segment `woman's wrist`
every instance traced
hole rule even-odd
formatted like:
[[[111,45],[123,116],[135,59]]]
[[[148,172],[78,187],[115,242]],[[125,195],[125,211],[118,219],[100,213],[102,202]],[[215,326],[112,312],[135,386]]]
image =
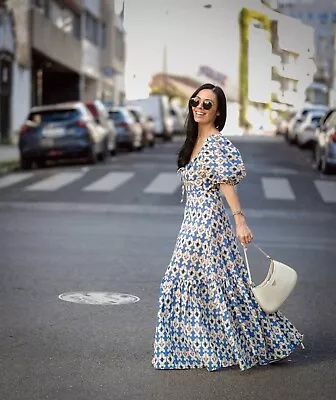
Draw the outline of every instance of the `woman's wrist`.
[[[245,217],[243,213],[237,213],[234,215],[234,219],[236,223],[237,224],[241,224],[245,223]]]

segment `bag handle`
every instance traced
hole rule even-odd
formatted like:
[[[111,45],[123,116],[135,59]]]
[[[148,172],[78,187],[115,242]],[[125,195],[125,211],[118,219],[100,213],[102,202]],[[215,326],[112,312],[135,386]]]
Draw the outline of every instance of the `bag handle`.
[[[248,273],[248,283],[252,286],[254,285],[253,281],[252,281],[250,269],[247,254],[247,250],[244,246],[243,248],[245,260],[246,265]],[[257,245],[256,244],[252,242],[253,245],[266,257],[271,260],[273,259]]]

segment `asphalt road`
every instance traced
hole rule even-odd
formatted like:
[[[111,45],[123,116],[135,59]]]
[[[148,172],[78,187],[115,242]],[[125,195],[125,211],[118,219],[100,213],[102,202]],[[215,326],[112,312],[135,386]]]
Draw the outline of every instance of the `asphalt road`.
[[[286,361],[265,367],[256,367],[244,372],[231,368],[209,373],[205,370],[157,371],[151,367],[151,355],[160,282],[170,258],[182,218],[183,208],[180,202],[180,187],[174,186],[175,158],[180,143],[166,143],[142,153],[122,154],[106,163],[87,168],[83,165],[52,166],[44,170],[36,170],[15,183],[13,176],[0,178],[0,400],[70,400],[227,399],[305,399],[332,400],[336,398],[336,347],[335,342],[336,314],[335,265],[336,201],[333,197],[336,176],[323,177],[311,168],[308,153],[289,146],[277,138],[254,139],[232,138],[242,152],[249,174],[239,187],[240,197],[256,242],[274,257],[291,265],[297,270],[299,278],[294,292],[282,309],[305,337],[305,350],[299,349]],[[124,305],[90,305],[65,302],[58,298],[59,294],[73,291],[103,291],[127,293],[140,297],[140,302]],[[250,255],[254,258],[253,275],[256,280],[261,279],[267,265],[256,267],[261,258],[251,248]],[[132,175],[113,175],[113,183],[100,184],[100,190],[83,190],[112,172]],[[160,183],[164,177],[168,181],[166,189]],[[44,186],[32,186],[49,179]]]

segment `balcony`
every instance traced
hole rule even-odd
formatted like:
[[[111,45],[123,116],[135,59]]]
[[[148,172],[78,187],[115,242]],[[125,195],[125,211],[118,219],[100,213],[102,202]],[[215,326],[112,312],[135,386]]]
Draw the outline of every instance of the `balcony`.
[[[31,11],[32,31],[32,47],[51,59],[61,64],[70,69],[79,73],[81,69],[81,62],[82,58],[81,45],[80,41],[71,35],[63,31],[54,25],[52,21],[51,21],[35,9],[33,7]]]

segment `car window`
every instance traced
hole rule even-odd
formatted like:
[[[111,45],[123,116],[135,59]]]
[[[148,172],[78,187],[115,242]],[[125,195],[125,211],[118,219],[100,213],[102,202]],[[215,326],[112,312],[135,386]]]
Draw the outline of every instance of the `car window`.
[[[30,113],[28,119],[33,122],[38,123],[60,122],[74,119],[79,118],[80,114],[79,110],[75,109],[66,109],[62,110],[48,110]]]
[[[328,129],[336,126],[336,111],[333,111],[332,115],[329,117],[326,123],[326,125]]]
[[[134,124],[136,121],[135,117],[134,116],[130,111],[126,110],[125,111],[126,117],[128,121],[130,124]]]
[[[109,111],[109,116],[113,121],[120,122],[125,121],[125,117],[123,113],[120,111]]]
[[[136,122],[140,122],[140,118],[136,111],[132,110],[129,110],[131,115],[133,116]]]
[[[328,120],[332,115],[334,111],[332,110],[331,110],[327,112],[321,121],[321,125],[323,124],[327,124],[326,123]]]
[[[320,115],[318,116],[313,116],[311,120],[311,124],[317,127],[320,123],[321,119],[322,116]]]

